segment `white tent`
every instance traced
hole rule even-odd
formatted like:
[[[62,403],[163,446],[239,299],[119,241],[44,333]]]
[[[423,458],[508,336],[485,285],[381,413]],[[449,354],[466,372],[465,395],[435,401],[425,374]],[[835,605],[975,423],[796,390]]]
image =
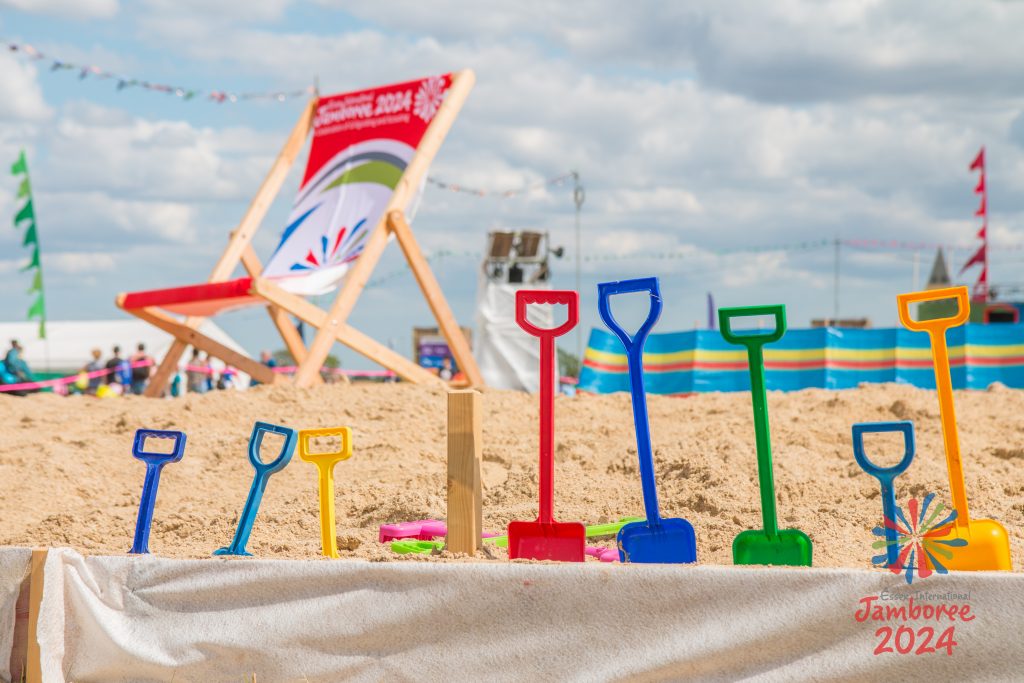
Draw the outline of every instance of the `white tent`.
[[[122,356],[127,357],[134,353],[138,343],[144,343],[149,356],[162,358],[173,341],[172,336],[140,320],[131,318],[122,320],[46,321],[47,340],[38,339],[38,322],[0,322],[0,342],[3,346],[1,353],[6,353],[11,339],[17,339],[24,348],[23,358],[34,372],[55,372],[76,373],[91,360],[91,349],[101,349],[104,359],[110,358],[114,344],[122,348]],[[247,352],[213,322],[205,320],[199,329],[202,333],[240,353]]]

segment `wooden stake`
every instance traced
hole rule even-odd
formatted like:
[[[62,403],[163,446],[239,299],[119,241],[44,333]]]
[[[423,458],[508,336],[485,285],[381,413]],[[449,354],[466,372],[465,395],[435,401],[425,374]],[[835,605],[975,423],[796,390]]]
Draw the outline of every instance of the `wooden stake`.
[[[482,499],[481,482],[482,434],[480,400],[481,394],[472,390],[461,390],[448,393],[448,464],[447,487],[447,547],[449,551],[473,556],[481,546],[482,524]]]
[[[290,135],[237,227],[231,234],[228,244],[211,273],[208,282],[221,282],[230,278],[278,192],[296,158],[301,151],[312,124],[319,98],[314,96],[310,99]],[[176,371],[178,363],[187,346],[181,339],[176,339],[152,376],[145,392],[146,397],[159,397]],[[197,329],[203,317],[190,317],[185,319],[184,325],[192,329]],[[315,379],[310,379],[309,384],[315,383]]]
[[[337,336],[337,332],[345,323],[367,283],[387,244],[388,233],[387,220],[392,211],[404,211],[415,194],[441,144],[451,127],[475,80],[474,72],[467,69],[455,74],[441,106],[433,118],[396,187],[378,223],[371,231],[361,255],[353,264],[336,296],[325,322],[310,345],[306,361],[298,366],[294,382],[299,386],[308,386],[326,358]]]
[[[41,652],[38,641],[38,624],[43,593],[44,577],[44,567],[48,552],[46,548],[36,548],[32,551],[30,571],[28,638],[24,673],[27,683],[41,683],[42,679],[41,668]]]
[[[470,345],[458,323],[446,299],[403,214],[397,210],[388,215],[388,225],[395,236],[439,326],[455,358],[457,366],[465,375],[471,387],[484,386],[484,381],[470,349]]]

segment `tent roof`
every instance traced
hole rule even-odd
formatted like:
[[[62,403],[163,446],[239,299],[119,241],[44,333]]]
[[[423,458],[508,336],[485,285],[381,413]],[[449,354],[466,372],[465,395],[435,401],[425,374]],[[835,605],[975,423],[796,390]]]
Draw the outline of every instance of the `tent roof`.
[[[940,247],[937,252],[927,284],[928,289],[940,288],[950,286],[951,282],[943,252]]]
[[[147,353],[159,361],[174,340],[172,336],[138,319],[119,320],[51,321],[46,322],[47,341],[38,339],[38,322],[0,322],[2,353],[6,353],[11,339],[18,339],[24,349],[24,358],[33,371],[64,371],[75,372],[91,360],[91,349],[101,348],[104,360],[110,358],[114,344],[121,347],[123,356],[127,357],[134,353],[138,343],[145,344]],[[248,352],[213,322],[205,320],[199,329],[202,333],[240,353]]]

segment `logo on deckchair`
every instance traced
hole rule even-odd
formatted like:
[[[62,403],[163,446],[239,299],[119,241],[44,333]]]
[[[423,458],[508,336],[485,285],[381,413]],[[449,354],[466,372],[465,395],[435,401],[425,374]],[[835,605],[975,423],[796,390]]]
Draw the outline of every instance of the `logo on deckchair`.
[[[314,119],[314,133],[305,174],[280,242],[265,268],[264,277],[279,279],[282,287],[298,294],[313,295],[323,294],[335,288],[352,263],[361,254],[367,237],[382,217],[383,212],[433,117],[437,112],[451,83],[449,74],[364,91],[321,98]]]

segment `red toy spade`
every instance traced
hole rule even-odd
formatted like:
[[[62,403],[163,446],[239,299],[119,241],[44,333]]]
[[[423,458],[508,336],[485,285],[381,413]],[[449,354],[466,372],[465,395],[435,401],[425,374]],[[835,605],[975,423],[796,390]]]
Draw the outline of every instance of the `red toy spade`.
[[[508,525],[509,555],[510,559],[526,559],[583,562],[585,558],[585,526],[580,522],[560,523],[553,520],[554,427],[555,339],[572,329],[578,323],[578,292],[564,290],[518,290],[516,294],[515,320],[523,330],[540,339],[540,389],[539,516],[536,522],[512,521]],[[554,329],[541,329],[530,323],[526,317],[527,305],[532,303],[541,304],[562,304],[568,307],[567,321]]]

